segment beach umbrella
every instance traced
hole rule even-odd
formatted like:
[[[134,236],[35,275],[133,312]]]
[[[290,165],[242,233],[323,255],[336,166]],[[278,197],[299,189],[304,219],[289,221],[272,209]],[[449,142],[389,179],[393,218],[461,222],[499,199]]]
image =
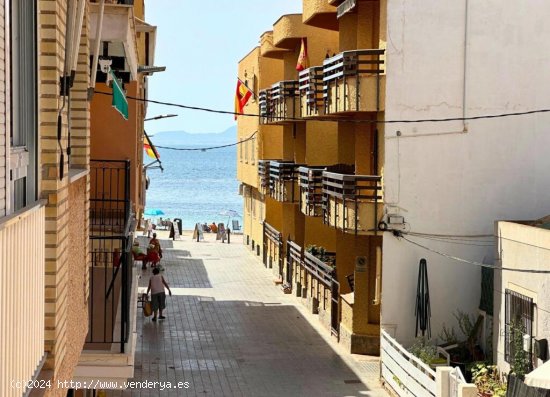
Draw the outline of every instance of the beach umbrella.
[[[230,218],[240,217],[241,215],[237,212],[233,210],[222,210],[219,214],[219,215],[224,216],[226,216]]]
[[[156,208],[155,208],[150,208],[145,210],[144,215],[149,216],[161,216],[166,214],[161,210]]]
[[[420,329],[423,338],[427,332],[428,339],[431,338],[431,333],[430,318],[431,316],[430,301],[427,268],[427,262],[425,259],[421,259],[419,265],[418,281],[417,286],[416,306],[415,310],[416,320],[416,326],[415,337],[417,337]]]
[[[231,210],[225,209],[227,210],[223,210],[218,214],[221,216],[228,216],[227,225],[229,228],[229,222],[231,218],[234,218],[242,216],[237,212],[233,210]]]

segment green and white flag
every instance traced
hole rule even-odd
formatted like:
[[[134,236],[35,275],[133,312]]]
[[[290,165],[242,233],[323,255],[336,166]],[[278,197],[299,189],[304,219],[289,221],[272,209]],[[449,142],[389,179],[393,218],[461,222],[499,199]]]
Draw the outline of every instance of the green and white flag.
[[[128,120],[128,102],[124,92],[121,85],[117,79],[115,75],[111,69],[109,69],[109,73],[111,77],[113,93],[112,94],[113,99],[112,100],[112,105],[122,116],[126,120]]]

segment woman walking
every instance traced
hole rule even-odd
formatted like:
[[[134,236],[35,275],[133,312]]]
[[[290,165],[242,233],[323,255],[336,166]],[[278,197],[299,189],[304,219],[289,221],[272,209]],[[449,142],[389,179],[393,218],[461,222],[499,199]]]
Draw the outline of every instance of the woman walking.
[[[164,320],[163,311],[166,306],[166,299],[165,288],[168,290],[170,297],[172,294],[168,284],[162,275],[160,275],[160,270],[157,268],[155,268],[149,282],[147,293],[151,292],[151,301],[153,312],[153,316],[152,321],[157,321],[157,313],[158,311],[160,315],[158,317],[160,320]]]

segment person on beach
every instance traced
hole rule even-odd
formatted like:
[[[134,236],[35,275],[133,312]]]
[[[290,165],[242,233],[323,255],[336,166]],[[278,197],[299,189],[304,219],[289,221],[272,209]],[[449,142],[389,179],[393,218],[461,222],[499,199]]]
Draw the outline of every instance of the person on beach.
[[[153,276],[150,278],[147,290],[147,296],[151,291],[151,301],[153,313],[152,321],[157,321],[157,313],[159,314],[158,319],[164,320],[163,311],[166,307],[166,298],[165,287],[168,291],[170,296],[172,296],[172,293],[170,289],[168,284],[162,275],[160,275],[160,270],[156,267],[153,271]]]
[[[215,222],[212,222],[211,226],[210,224],[210,229],[212,233],[217,233],[218,229],[217,224],[216,226]]]

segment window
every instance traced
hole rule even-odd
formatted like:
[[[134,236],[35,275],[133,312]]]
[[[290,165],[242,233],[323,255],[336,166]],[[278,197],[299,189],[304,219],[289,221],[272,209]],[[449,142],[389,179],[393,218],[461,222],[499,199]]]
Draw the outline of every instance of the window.
[[[514,344],[514,332],[519,327],[523,328],[523,332],[531,337],[533,336],[534,303],[532,298],[528,297],[507,288],[505,291],[505,361],[509,363],[513,361],[515,355]]]
[[[11,98],[10,153],[9,185],[10,189],[10,211],[16,211],[35,201],[37,196],[37,70],[37,42],[36,21],[37,17],[35,0],[12,0],[10,12],[11,84]]]
[[[256,139],[254,138],[252,138],[251,143],[251,163],[254,164],[255,164],[255,154],[256,148],[255,143]]]

